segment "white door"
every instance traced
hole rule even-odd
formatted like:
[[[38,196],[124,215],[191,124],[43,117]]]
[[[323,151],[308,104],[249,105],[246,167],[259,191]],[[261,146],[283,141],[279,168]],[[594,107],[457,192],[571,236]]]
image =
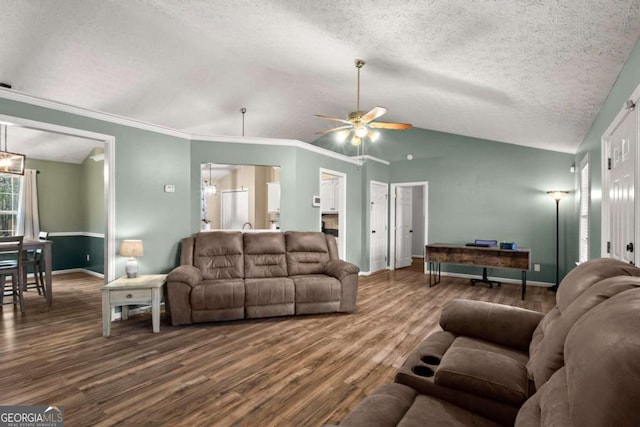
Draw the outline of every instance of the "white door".
[[[268,213],[280,213],[280,198],[281,194],[280,187],[280,182],[267,182],[267,209]]]
[[[388,235],[387,230],[388,192],[388,188],[387,184],[371,182],[370,187],[371,206],[370,211],[370,272],[375,272],[387,268],[387,257]]]
[[[396,242],[395,247],[396,251],[395,262],[395,268],[400,268],[410,266],[412,261],[412,209],[412,195],[413,191],[411,187],[396,187],[396,223],[395,236]]]
[[[248,190],[234,190],[230,191],[222,191],[221,216],[221,229],[242,229],[244,224],[249,222],[249,203]]]
[[[620,124],[610,137],[610,156],[611,160],[609,201],[610,217],[611,257],[627,262],[634,263],[635,257],[635,231],[634,220],[635,207],[634,192],[635,172],[634,168],[636,155],[637,138],[636,117],[635,112],[631,112]]]

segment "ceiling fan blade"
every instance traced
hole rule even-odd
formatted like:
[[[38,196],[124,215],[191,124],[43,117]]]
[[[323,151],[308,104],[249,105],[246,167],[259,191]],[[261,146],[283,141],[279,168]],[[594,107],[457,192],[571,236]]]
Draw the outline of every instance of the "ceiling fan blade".
[[[335,121],[337,121],[348,124],[350,124],[352,123],[347,120],[342,119],[329,116],[316,114],[315,116],[317,117]]]
[[[364,115],[362,116],[360,120],[364,123],[368,123],[372,121],[386,113],[388,111],[386,108],[377,106],[378,107],[375,107]]]
[[[347,126],[342,126],[326,130],[322,131],[316,132],[316,134],[321,135],[341,130],[348,129],[352,127],[352,125],[345,125]]]
[[[411,129],[412,125],[411,124],[401,123],[394,123],[378,122],[374,122],[367,125],[372,128],[385,129],[400,130],[404,130]]]

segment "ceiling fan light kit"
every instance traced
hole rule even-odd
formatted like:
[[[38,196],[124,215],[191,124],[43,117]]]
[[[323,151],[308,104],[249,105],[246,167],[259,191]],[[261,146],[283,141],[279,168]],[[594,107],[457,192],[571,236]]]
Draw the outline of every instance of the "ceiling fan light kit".
[[[316,117],[343,123],[344,125],[316,133],[321,135],[336,132],[336,141],[343,142],[351,137],[350,142],[353,145],[358,147],[358,155],[364,157],[364,147],[361,146],[367,137],[371,143],[379,139],[380,133],[371,129],[379,129],[402,130],[410,129],[413,125],[405,123],[396,123],[374,122],[388,111],[385,107],[376,106],[372,110],[365,112],[360,110],[360,69],[367,63],[361,59],[356,59],[355,64],[357,71],[357,81],[356,110],[348,114],[347,120],[324,115],[316,115]]]

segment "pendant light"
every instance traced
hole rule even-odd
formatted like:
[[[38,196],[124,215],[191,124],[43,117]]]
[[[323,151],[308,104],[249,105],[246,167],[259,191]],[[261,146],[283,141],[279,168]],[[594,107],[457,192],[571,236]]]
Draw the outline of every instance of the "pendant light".
[[[205,192],[209,195],[215,195],[217,192],[217,187],[212,181],[212,163],[208,163],[209,169],[209,181],[205,183]]]
[[[20,175],[24,175],[25,169],[25,164],[26,156],[22,154],[8,152],[7,145],[7,125],[0,125],[0,173]]]

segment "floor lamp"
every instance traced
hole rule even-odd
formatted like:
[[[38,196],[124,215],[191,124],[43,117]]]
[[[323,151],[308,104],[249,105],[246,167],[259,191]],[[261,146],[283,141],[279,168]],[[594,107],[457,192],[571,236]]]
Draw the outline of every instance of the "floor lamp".
[[[559,285],[559,204],[560,200],[570,193],[567,191],[547,191],[547,195],[548,194],[555,200],[556,204],[556,280],[555,285],[549,288],[550,291],[557,292]]]

